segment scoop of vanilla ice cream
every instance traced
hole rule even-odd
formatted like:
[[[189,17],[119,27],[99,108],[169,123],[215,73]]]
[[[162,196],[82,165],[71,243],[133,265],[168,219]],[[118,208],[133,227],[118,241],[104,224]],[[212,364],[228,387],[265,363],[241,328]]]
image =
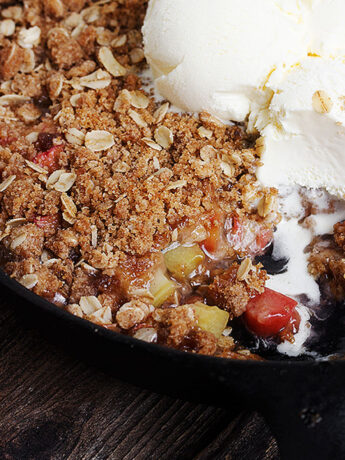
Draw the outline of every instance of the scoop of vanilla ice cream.
[[[276,76],[269,85],[274,93],[270,106],[261,114],[260,127],[263,139],[260,143],[263,165],[258,171],[258,179],[265,184],[271,186],[296,183],[300,185],[314,188],[323,187],[333,194],[340,196],[345,196],[345,72],[345,63],[342,59],[335,60],[324,58],[308,57],[301,64],[296,66],[280,78]]]
[[[265,93],[265,85],[274,70],[290,66],[308,53],[310,39],[307,29],[305,0],[183,0],[151,0],[149,6],[143,29],[145,53],[154,75],[156,87],[160,94],[182,110],[197,111],[205,110],[221,118],[242,122],[258,99],[266,101],[271,95]]]
[[[345,56],[345,29],[344,25],[345,9],[345,0],[313,0],[311,5],[310,24],[312,40],[311,51],[313,54],[324,57],[331,57],[335,58],[341,56]]]

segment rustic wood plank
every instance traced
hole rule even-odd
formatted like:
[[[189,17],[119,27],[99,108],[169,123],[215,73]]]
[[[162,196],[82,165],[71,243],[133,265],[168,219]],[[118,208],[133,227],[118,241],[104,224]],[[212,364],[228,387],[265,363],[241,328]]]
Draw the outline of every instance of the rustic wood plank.
[[[24,317],[13,310],[10,297],[0,296],[0,458],[20,460],[67,459],[75,460],[108,459],[194,459],[277,459],[277,448],[263,420],[257,415],[245,414],[238,417],[225,409],[196,404],[158,395],[122,382],[78,360],[42,337],[39,331],[28,325]]]
[[[278,449],[275,441],[272,437],[262,417],[255,413],[243,413],[216,436],[216,437],[194,460],[229,459],[229,460],[252,459],[279,460]]]

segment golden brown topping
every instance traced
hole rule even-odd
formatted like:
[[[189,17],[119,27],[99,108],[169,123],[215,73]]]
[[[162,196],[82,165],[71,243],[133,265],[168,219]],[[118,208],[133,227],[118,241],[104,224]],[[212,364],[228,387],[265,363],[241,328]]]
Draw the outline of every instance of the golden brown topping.
[[[133,300],[125,304],[119,309],[116,315],[116,320],[121,328],[127,330],[144,321],[152,311],[153,307],[151,307],[145,303],[139,300]]]
[[[222,339],[228,317],[242,314],[247,299],[263,287],[265,273],[254,267],[248,270],[250,251],[245,247],[238,255],[231,245],[231,219],[235,214],[244,226],[249,223],[271,230],[278,214],[269,211],[269,199],[274,193],[256,185],[255,169],[259,161],[259,152],[252,148],[253,141],[240,126],[228,126],[204,111],[199,117],[169,111],[169,102],[158,103],[144,87],[139,76],[146,67],[140,32],[147,4],[146,0],[130,0],[89,2],[85,0],[49,0],[25,2],[25,8],[14,6],[2,8],[0,26],[2,41],[0,53],[1,92],[0,101],[0,201],[0,237],[3,248],[13,259],[4,266],[9,274],[33,291],[78,316],[150,342],[155,341],[199,353],[245,357],[236,352],[231,337]],[[216,299],[196,315],[193,308],[181,305],[190,293],[190,303]],[[224,256],[224,270],[214,269],[217,264],[205,253],[213,248],[219,261]],[[210,285],[202,299],[193,287]],[[176,249],[187,247],[189,266]],[[238,256],[246,259],[240,267],[233,263]]]

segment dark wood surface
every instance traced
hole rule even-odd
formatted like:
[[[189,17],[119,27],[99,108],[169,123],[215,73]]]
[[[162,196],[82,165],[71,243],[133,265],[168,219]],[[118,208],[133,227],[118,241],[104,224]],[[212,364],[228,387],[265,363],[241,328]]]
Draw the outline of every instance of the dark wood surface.
[[[191,403],[158,395],[122,382],[78,360],[66,351],[47,341],[35,327],[29,325],[25,316],[13,308],[14,299],[4,290],[0,295],[0,459],[33,460],[54,459],[119,459],[123,460],[142,459],[239,459],[243,460],[260,459],[275,460],[279,458],[276,444],[262,418],[256,413],[235,414],[224,409]]]

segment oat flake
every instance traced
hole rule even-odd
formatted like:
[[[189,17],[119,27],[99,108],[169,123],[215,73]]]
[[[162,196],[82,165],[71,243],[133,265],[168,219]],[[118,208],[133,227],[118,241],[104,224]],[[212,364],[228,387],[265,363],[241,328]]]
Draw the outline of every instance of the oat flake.
[[[93,130],[95,131],[88,132],[85,137],[85,146],[94,152],[99,151],[106,150],[110,148],[114,145],[114,136],[110,133],[106,131],[100,130]]]
[[[33,274],[25,274],[18,282],[28,289],[32,289],[38,283],[38,279],[37,275]]]

